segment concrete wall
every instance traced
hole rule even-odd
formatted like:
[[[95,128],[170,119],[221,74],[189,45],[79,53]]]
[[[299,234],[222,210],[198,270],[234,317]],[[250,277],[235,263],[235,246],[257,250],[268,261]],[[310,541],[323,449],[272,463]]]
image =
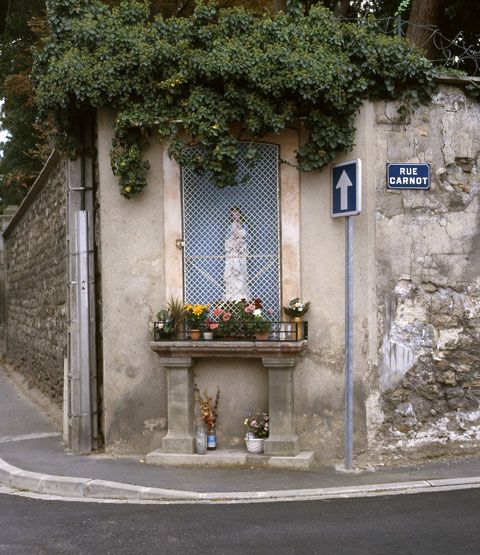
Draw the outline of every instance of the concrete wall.
[[[27,375],[31,383],[39,388],[53,400],[61,400],[63,393],[63,370],[66,353],[67,295],[65,204],[66,200],[65,181],[66,163],[54,155],[49,160],[4,233],[7,289],[6,298],[6,328],[7,358],[18,365],[20,370]]]
[[[367,103],[357,117],[356,147],[335,162],[361,157],[363,168],[363,211],[354,221],[355,340],[355,459],[379,460],[400,447],[407,451],[411,437],[419,438],[413,449],[422,443],[423,425],[445,430],[454,425],[469,431],[461,437],[471,446],[476,445],[478,410],[478,250],[478,136],[479,108],[455,89],[444,88],[430,107],[422,108],[405,124],[398,119],[395,104]],[[171,293],[181,294],[182,280],[172,229],[181,229],[179,207],[180,173],[161,145],[152,143],[147,156],[151,163],[148,188],[137,198],[126,202],[121,196],[109,164],[113,115],[105,111],[99,113],[99,160],[102,254],[103,332],[106,448],[114,452],[147,451],[158,448],[166,427],[165,378],[157,357],[149,350],[150,324]],[[295,371],[296,424],[302,448],[314,450],[319,461],[326,463],[343,458],[344,396],[344,220],[330,217],[330,167],[321,172],[300,175],[299,249],[300,273],[296,278],[296,293],[310,300],[308,352]],[[267,378],[265,370],[255,362],[204,360],[196,367],[196,380],[201,390],[207,386],[212,395],[220,385],[219,443],[234,445],[242,442],[244,416],[253,410],[267,410]],[[432,191],[386,191],[385,163],[423,161],[432,163]],[[433,385],[438,388],[438,404],[419,392],[419,384]]]

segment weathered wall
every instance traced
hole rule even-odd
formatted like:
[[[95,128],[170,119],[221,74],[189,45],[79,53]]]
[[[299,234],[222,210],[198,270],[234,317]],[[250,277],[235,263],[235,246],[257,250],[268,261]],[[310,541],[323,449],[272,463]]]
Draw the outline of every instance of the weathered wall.
[[[354,402],[355,459],[375,461],[398,450],[428,446],[424,454],[432,454],[432,445],[444,446],[453,439],[473,447],[478,433],[479,405],[479,274],[478,199],[479,105],[467,100],[457,89],[444,88],[431,105],[418,110],[406,124],[399,121],[394,103],[366,104],[358,114],[355,150],[335,160],[362,159],[363,213],[355,218],[354,268],[355,384]],[[147,451],[159,447],[166,429],[165,378],[157,356],[149,350],[149,324],[171,294],[182,293],[182,281],[174,239],[165,230],[182,227],[179,207],[180,176],[161,145],[152,144],[147,155],[151,163],[148,189],[131,201],[122,200],[109,163],[113,115],[104,111],[99,114],[99,152],[102,258],[102,278],[106,446],[112,451]],[[330,167],[321,172],[300,175],[300,235],[298,245],[302,264],[296,292],[310,301],[308,353],[297,367],[295,374],[296,425],[303,449],[313,449],[319,462],[327,463],[343,458],[344,402],[344,220],[330,218]],[[266,409],[267,374],[258,362],[203,360],[194,371],[199,387],[221,388],[219,441],[233,445],[241,442],[243,417],[251,410]],[[386,162],[431,162],[433,179],[431,191],[386,191]],[[174,211],[164,208],[171,205],[174,194]]]
[[[406,125],[396,117],[394,105],[377,104],[375,127],[377,162],[377,180],[376,241],[380,337],[379,388],[371,397],[371,446],[388,456],[426,456],[470,451],[480,446],[480,167],[480,105],[466,98],[457,88],[443,87],[430,106],[420,108]],[[385,188],[385,161],[406,162],[427,162],[431,164],[432,183],[430,191],[390,191]]]
[[[101,292],[102,304],[103,376],[104,383],[103,395],[105,446],[107,450],[118,452],[146,452],[159,446],[161,437],[165,434],[166,414],[165,375],[159,364],[158,356],[150,350],[151,333],[149,327],[160,307],[165,305],[164,251],[163,230],[163,174],[162,149],[155,144],[147,155],[152,165],[148,175],[149,185],[141,195],[129,201],[122,198],[110,165],[113,113],[101,110],[98,117],[98,137],[100,226],[97,230],[101,237],[100,262],[102,270]]]
[[[31,381],[52,399],[61,400],[63,393],[63,369],[66,352],[66,304],[67,278],[66,255],[65,200],[65,162],[52,156],[4,233],[7,282],[6,309],[7,317],[7,358],[18,365]]]

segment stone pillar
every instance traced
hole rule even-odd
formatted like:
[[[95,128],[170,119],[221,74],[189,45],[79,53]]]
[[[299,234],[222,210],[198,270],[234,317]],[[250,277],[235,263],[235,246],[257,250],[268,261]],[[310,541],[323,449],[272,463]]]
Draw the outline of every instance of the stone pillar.
[[[295,456],[299,451],[299,439],[295,432],[294,403],[294,370],[297,362],[297,358],[263,357],[262,362],[269,372],[269,405],[270,427],[269,438],[265,440],[264,451],[265,455],[288,456]]]
[[[183,358],[179,357],[174,357],[170,358],[161,358],[161,364],[165,368],[167,375],[168,419],[168,430],[166,435],[162,441],[162,450],[167,453],[194,453],[194,413],[193,380],[192,358],[188,357]]]

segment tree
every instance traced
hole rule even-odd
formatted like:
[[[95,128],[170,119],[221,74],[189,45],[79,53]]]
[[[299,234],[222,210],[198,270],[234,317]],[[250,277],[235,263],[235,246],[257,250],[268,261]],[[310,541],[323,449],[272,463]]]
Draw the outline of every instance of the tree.
[[[44,161],[35,154],[40,129],[35,127],[36,113],[29,76],[32,64],[32,58],[30,48],[36,39],[36,35],[28,23],[33,18],[40,16],[45,6],[44,0],[32,0],[28,2],[16,2],[11,0],[2,3],[0,9],[0,19],[3,29],[3,34],[0,40],[0,97],[4,99],[1,118],[1,126],[10,133],[10,137],[3,146],[3,151],[0,158],[0,211],[7,205],[20,202],[30,186]]]
[[[436,55],[436,48],[433,40],[431,26],[438,27],[441,14],[441,0],[413,0],[410,15],[406,37],[414,44],[423,49],[429,59],[434,59]]]

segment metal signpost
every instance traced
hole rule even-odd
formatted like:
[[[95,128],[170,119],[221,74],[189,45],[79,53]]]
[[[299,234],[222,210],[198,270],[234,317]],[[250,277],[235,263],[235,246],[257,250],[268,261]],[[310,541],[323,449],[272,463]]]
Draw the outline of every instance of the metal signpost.
[[[350,471],[353,466],[353,220],[351,216],[358,215],[361,211],[361,159],[356,159],[332,166],[332,178],[331,213],[332,217],[346,217],[345,226],[345,468]]]

